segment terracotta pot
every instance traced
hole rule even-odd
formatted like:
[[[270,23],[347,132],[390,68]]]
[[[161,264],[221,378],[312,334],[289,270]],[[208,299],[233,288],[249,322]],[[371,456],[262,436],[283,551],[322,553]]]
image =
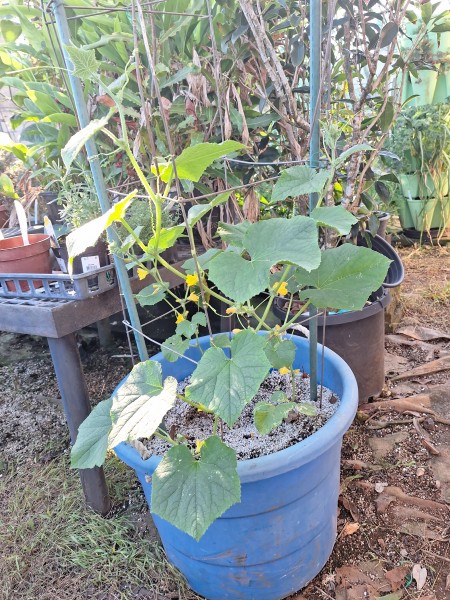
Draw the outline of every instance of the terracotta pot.
[[[33,234],[29,235],[29,246],[23,246],[23,241],[21,236],[17,236],[5,239],[0,241],[0,274],[19,273],[36,274],[49,274],[52,272],[50,254],[50,239],[48,235],[44,234]],[[9,291],[15,292],[16,288],[14,282],[8,282],[7,285]],[[30,290],[28,285],[25,281],[20,283],[21,290],[26,291]],[[34,287],[41,287],[42,281],[35,281]]]
[[[3,228],[6,224],[9,218],[8,209],[6,206],[2,205],[0,205],[0,228]]]

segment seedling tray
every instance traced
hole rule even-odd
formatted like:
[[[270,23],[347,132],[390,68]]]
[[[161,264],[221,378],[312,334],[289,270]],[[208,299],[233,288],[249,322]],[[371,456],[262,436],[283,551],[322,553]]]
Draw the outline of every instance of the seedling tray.
[[[27,299],[32,298],[47,299],[81,300],[99,295],[117,286],[117,279],[114,266],[109,265],[84,273],[71,276],[62,273],[44,274],[0,274],[0,298],[20,298]]]

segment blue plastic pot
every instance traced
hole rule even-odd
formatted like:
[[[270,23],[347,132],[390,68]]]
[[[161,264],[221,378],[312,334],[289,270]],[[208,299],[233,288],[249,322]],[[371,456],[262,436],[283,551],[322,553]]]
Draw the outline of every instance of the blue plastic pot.
[[[199,542],[155,515],[154,519],[168,558],[183,574],[194,591],[210,600],[278,600],[302,588],[320,572],[331,554],[336,536],[342,438],[352,422],[358,405],[358,391],[355,377],[345,362],[335,352],[325,349],[324,384],[340,396],[341,401],[335,414],[319,431],[295,445],[271,455],[239,462],[238,470],[242,486],[241,502],[233,506],[211,525]],[[115,448],[116,454],[128,465],[134,468],[142,485],[148,502],[151,507],[151,485],[145,478],[152,475],[160,460],[156,455],[143,461],[137,451],[125,442]],[[170,364],[159,354],[152,359],[161,362],[164,377],[171,375],[180,380],[189,375],[195,367],[193,363],[182,359]],[[309,370],[309,346],[307,340],[293,335],[297,350],[294,367]],[[190,348],[186,354],[197,361],[201,355],[197,348]],[[204,337],[199,339],[202,349],[208,349],[210,338]],[[318,362],[320,374],[322,348],[318,347]]]

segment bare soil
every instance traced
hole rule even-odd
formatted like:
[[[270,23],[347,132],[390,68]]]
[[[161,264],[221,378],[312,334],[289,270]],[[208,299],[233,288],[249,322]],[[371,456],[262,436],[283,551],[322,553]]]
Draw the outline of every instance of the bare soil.
[[[335,412],[340,400],[327,388],[318,386],[318,396],[321,400],[318,406],[310,401],[309,379],[306,373],[296,373],[295,378],[295,402],[299,404],[298,409],[291,410],[281,424],[266,435],[260,434],[254,423],[254,409],[256,404],[260,402],[275,404],[272,400],[272,394],[280,391],[286,393],[286,400],[292,398],[291,374],[282,375],[277,371],[273,371],[266,378],[255,397],[244,409],[241,415],[231,429],[225,423],[221,432],[222,440],[236,451],[238,460],[255,458],[282,450],[308,437],[321,428]],[[213,419],[209,413],[201,412],[179,399],[166,416],[165,423],[172,436],[177,435],[185,435],[189,445],[195,448],[196,441],[205,439],[213,434]],[[164,454],[169,448],[168,442],[155,437],[145,441],[145,446],[151,454]],[[178,384],[178,393],[182,393],[190,382],[190,377]],[[314,415],[302,414],[302,405],[315,411]]]
[[[379,599],[450,600],[450,369],[446,360],[450,353],[450,252],[448,247],[400,248],[407,276],[387,313],[388,331],[386,342],[386,386],[380,398],[361,407],[354,424],[344,438],[337,540],[332,555],[321,573],[302,591],[292,596],[290,600],[374,600]],[[152,587],[122,584],[121,575],[111,569],[96,578],[83,563],[53,565],[52,557],[58,550],[58,541],[44,561],[37,555],[28,562],[13,547],[14,538],[1,539],[15,515],[10,512],[14,485],[1,486],[1,480],[11,473],[31,474],[38,468],[56,465],[68,454],[69,442],[51,361],[43,339],[4,334],[0,335],[0,378],[2,393],[0,404],[0,519],[3,523],[0,534],[0,598],[6,600],[101,598],[107,600],[147,598],[157,600],[181,599],[192,600],[198,597],[181,586],[171,568],[162,560],[152,572]],[[129,369],[128,359],[112,357],[128,352],[124,347],[109,352],[99,349],[89,335],[80,339],[83,363],[90,393],[94,402],[106,398]],[[124,513],[138,524],[133,530],[133,545],[146,541],[152,529],[145,504],[137,486],[130,493],[121,491],[110,472],[109,478],[115,490],[116,506],[110,518],[118,523]],[[45,499],[27,508],[31,523],[37,523],[43,536],[52,537],[52,522],[43,518],[61,498],[59,487],[49,485]],[[424,340],[423,326],[438,331],[438,337]],[[88,553],[92,557],[100,546],[94,541]],[[424,366],[426,374],[416,375],[414,369]],[[66,539],[63,525],[57,539]],[[13,587],[6,589],[4,581],[13,581]],[[16,569],[22,558],[26,567]]]

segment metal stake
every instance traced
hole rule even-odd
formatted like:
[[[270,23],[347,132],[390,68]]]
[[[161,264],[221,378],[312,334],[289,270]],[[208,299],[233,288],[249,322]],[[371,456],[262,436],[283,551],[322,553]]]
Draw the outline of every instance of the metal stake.
[[[320,109],[321,65],[321,60],[322,0],[310,0],[310,119],[311,128],[310,137],[310,167],[315,168],[319,167],[320,131],[319,125]],[[311,401],[317,401],[317,318],[312,318],[309,326],[310,336],[310,397]],[[309,195],[309,208],[310,214],[318,202],[318,193],[313,193]],[[310,305],[309,312],[311,317],[317,317],[317,308]]]
[[[59,38],[62,43],[63,55],[69,75],[69,80],[75,104],[76,111],[81,128],[87,126],[90,120],[84,98],[83,89],[79,78],[73,75],[73,65],[65,47],[71,44],[70,33],[64,6],[62,0],[53,0],[51,5]],[[140,359],[147,360],[148,356],[146,345],[141,333],[141,326],[124,261],[119,257],[115,256],[114,263],[131,322],[135,332],[135,339]],[[88,158],[100,206],[103,214],[110,208],[110,204],[96,146],[93,137],[85,145]],[[109,240],[115,242],[119,241],[115,231],[110,227],[107,232]]]

